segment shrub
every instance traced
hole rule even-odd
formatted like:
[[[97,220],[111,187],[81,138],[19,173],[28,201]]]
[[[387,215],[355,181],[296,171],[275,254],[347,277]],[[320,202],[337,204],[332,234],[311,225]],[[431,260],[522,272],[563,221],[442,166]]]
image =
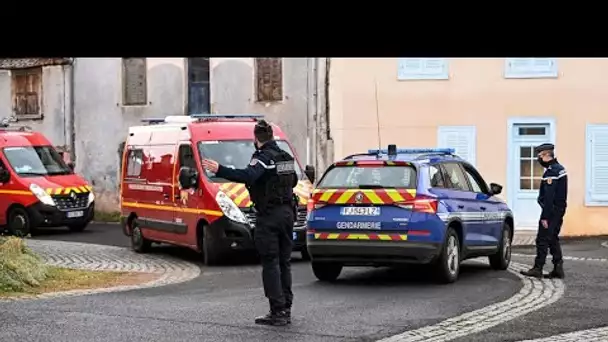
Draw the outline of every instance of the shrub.
[[[35,287],[40,285],[40,282],[47,278],[48,272],[48,268],[41,259],[26,246],[23,239],[15,237],[0,237],[0,292],[18,292],[22,291],[27,287]]]

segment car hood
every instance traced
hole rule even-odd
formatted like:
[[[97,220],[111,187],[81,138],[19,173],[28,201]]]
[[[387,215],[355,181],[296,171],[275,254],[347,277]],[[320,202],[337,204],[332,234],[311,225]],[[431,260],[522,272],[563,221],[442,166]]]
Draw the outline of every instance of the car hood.
[[[21,177],[22,181],[27,188],[29,188],[31,184],[36,184],[44,189],[48,193],[53,195],[62,194],[68,194],[72,191],[79,193],[84,193],[92,191],[92,188],[81,176],[74,174],[68,175],[58,175],[34,177]]]
[[[242,208],[250,207],[252,204],[249,193],[244,184],[240,183],[227,182],[218,184],[218,189],[222,191],[228,195],[234,202],[238,206]],[[294,194],[298,195],[300,200],[299,205],[306,206],[308,200],[312,191],[312,185],[310,181],[306,180],[300,180],[294,189]]]

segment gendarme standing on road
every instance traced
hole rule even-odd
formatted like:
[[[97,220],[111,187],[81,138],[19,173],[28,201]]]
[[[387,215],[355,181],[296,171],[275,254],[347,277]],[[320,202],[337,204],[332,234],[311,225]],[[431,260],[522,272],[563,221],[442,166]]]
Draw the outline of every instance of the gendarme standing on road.
[[[206,159],[201,162],[204,167],[218,176],[234,182],[245,183],[252,199],[256,213],[256,227],[254,233],[255,246],[262,260],[264,292],[270,303],[270,313],[255,320],[256,324],[275,325],[285,325],[291,323],[291,310],[293,295],[291,288],[292,282],[290,261],[292,249],[292,237],[296,202],[294,202],[293,187],[297,186],[297,177],[293,157],[288,153],[280,149],[274,140],[272,127],[265,121],[261,119],[254,128],[255,143],[257,149],[253,154],[249,165],[244,169],[233,169],[220,165],[215,161]]]
[[[543,269],[547,255],[547,250],[550,250],[552,256],[554,267],[552,271],[547,277],[554,278],[564,278],[563,261],[561,247],[559,241],[559,236],[567,205],[568,181],[566,170],[557,160],[554,155],[554,144],[542,144],[536,148],[539,163],[546,169],[542,177],[539,193],[538,202],[542,209],[536,240],[536,246],[537,252],[534,267],[527,271],[521,271],[523,275],[535,277],[539,278],[543,277]]]

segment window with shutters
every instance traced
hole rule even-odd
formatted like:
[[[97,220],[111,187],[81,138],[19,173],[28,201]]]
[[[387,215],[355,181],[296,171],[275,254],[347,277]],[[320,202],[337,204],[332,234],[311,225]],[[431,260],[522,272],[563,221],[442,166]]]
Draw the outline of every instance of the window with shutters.
[[[586,168],[586,205],[597,206],[608,206],[608,125],[587,125]]]
[[[42,70],[41,66],[36,68],[32,68],[16,70],[11,71],[13,103],[13,115],[18,119],[38,119],[44,117],[41,109],[42,105]]]
[[[448,60],[444,58],[398,58],[398,68],[397,77],[399,81],[408,80],[445,80],[449,79]]]
[[[438,148],[451,148],[455,149],[455,154],[459,156],[473,165],[476,163],[476,130],[475,126],[440,126],[438,129]]]
[[[122,58],[122,73],[123,95],[123,106],[142,105],[147,105],[147,67],[146,58]]]
[[[506,58],[504,68],[504,78],[511,78],[520,79],[525,78],[558,78],[558,73],[557,58]]]
[[[282,58],[255,58],[255,68],[256,90],[256,98],[257,102],[275,102],[283,100],[283,77]]]

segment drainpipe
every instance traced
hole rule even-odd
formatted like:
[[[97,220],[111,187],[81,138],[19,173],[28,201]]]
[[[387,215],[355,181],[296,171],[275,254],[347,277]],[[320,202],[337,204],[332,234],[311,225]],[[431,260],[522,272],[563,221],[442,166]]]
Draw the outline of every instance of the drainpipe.
[[[69,130],[68,134],[70,135],[70,157],[72,162],[76,164],[75,141],[75,135],[76,137],[75,128],[75,110],[74,105],[75,101],[74,97],[75,89],[75,70],[76,62],[77,58],[72,58],[70,77],[69,98],[70,103],[69,108]]]

